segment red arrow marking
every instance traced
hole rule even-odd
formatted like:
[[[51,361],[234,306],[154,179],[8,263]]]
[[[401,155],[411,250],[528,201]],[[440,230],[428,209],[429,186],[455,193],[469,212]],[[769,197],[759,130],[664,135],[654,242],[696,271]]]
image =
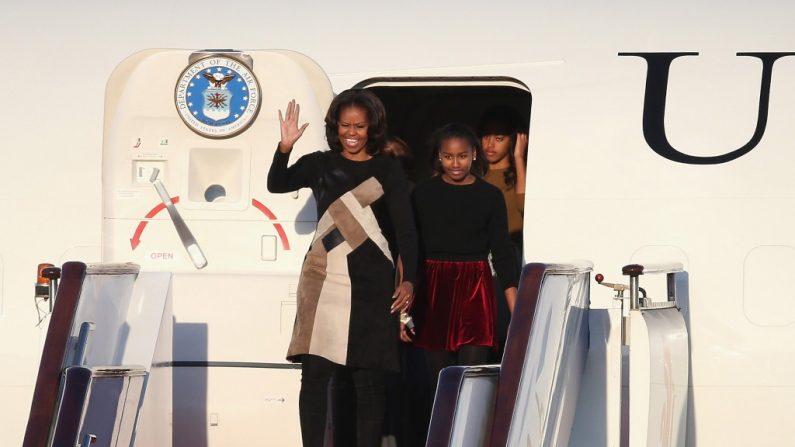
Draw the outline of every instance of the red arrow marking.
[[[143,231],[148,223],[148,221],[140,221],[135,231],[133,236],[130,240],[132,250],[135,250],[140,243],[141,242],[140,237]],[[145,216],[145,218],[152,218],[167,207],[161,202],[149,211]],[[179,202],[179,195],[171,198],[171,202],[175,204]]]
[[[278,220],[274,213],[270,210],[263,204],[256,199],[252,199],[252,205],[258,209],[264,214],[271,220]],[[281,224],[277,223],[273,224],[282,242],[283,248],[285,250],[290,250],[290,248],[286,233],[283,228]]]
[[[141,221],[138,225],[134,233],[133,238],[130,239],[132,250],[135,250],[140,243],[140,237],[148,222],[146,221]]]
[[[140,238],[149,221],[142,221],[138,225],[133,236],[130,240],[132,250],[135,250],[142,240]],[[263,204],[256,199],[252,199],[252,205],[258,209],[271,220],[277,220],[277,216]],[[274,226],[282,242],[283,248],[286,250],[290,250],[290,245],[285,231],[280,223],[273,223]],[[167,207],[161,202],[150,210],[145,216],[145,218],[152,218]],[[171,202],[175,204],[179,202],[179,195],[171,198]]]

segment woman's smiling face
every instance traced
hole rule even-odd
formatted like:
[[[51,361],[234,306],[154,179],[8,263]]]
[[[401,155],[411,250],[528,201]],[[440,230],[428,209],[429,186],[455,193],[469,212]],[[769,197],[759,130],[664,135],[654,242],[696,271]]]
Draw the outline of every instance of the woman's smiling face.
[[[342,146],[342,153],[346,158],[355,159],[368,159],[370,157],[365,150],[368,139],[369,118],[365,109],[358,106],[353,105],[343,108],[340,112],[338,123],[338,134],[339,140]]]

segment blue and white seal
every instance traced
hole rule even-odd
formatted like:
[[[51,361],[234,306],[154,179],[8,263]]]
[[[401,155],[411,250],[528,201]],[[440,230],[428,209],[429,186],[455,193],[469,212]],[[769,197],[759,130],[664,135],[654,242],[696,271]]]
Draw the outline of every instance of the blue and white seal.
[[[175,89],[175,102],[178,113],[191,130],[205,137],[212,138],[228,138],[243,132],[252,124],[258,113],[261,104],[259,83],[253,73],[243,62],[231,57],[219,55],[212,55],[201,59],[186,68],[180,76]]]

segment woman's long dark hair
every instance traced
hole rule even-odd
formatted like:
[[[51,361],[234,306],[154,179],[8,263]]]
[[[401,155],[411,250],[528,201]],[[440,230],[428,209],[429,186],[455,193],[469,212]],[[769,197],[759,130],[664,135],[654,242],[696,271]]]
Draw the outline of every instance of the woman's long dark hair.
[[[338,126],[340,114],[343,109],[353,106],[360,107],[366,111],[368,119],[368,135],[365,150],[370,155],[376,155],[380,153],[386,141],[387,129],[386,113],[383,104],[376,95],[367,90],[361,89],[348,89],[336,96],[330,105],[325,120],[325,131],[328,144],[331,150],[335,152],[342,152],[342,145],[339,140],[339,133]]]
[[[466,125],[459,123],[450,123],[434,131],[428,143],[430,150],[432,168],[438,174],[444,173],[440,159],[440,152],[444,141],[455,138],[464,140],[473,150],[476,156],[471,165],[470,172],[477,177],[481,177],[485,174],[487,167],[487,162],[483,153],[480,141],[473,131]]]
[[[504,178],[506,185],[510,188],[514,188],[516,184],[516,164],[514,154],[514,149],[518,132],[524,129],[521,118],[517,112],[511,107],[502,105],[493,107],[487,110],[481,118],[478,133],[481,138],[486,135],[491,134],[509,135],[510,141],[508,154],[509,164],[509,168],[504,171]]]

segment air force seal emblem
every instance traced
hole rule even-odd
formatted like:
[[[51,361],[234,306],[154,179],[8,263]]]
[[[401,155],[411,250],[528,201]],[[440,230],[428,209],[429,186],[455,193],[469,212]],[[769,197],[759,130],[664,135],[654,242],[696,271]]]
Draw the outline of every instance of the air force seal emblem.
[[[185,69],[180,76],[175,89],[175,102],[178,113],[188,127],[200,135],[210,138],[228,138],[243,132],[252,124],[258,113],[261,104],[259,83],[251,70],[242,61],[226,56],[212,55],[196,61]]]

